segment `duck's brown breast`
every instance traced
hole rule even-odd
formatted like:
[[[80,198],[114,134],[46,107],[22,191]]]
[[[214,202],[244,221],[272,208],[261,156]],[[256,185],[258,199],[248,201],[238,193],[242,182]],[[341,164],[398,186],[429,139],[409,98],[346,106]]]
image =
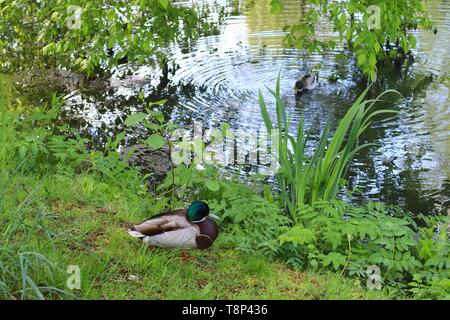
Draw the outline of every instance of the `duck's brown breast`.
[[[197,247],[200,249],[204,249],[209,247],[213,244],[216,239],[218,235],[218,227],[217,223],[213,220],[209,218],[205,218],[207,219],[195,224],[200,228],[200,233],[196,238]]]

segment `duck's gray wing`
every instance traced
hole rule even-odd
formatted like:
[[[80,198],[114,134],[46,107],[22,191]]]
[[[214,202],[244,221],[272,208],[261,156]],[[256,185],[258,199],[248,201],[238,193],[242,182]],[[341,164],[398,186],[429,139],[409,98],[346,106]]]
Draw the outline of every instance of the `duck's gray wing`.
[[[181,209],[161,214],[154,216],[147,220],[137,225],[132,226],[129,231],[130,235],[137,237],[152,236],[166,232],[172,231],[188,227],[191,225],[186,218],[186,209]]]

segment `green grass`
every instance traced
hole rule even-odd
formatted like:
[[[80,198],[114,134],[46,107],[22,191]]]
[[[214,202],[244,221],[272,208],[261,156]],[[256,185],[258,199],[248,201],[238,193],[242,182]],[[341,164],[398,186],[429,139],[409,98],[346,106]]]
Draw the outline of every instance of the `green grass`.
[[[125,197],[115,186],[110,186],[115,192],[105,194],[94,188],[87,192],[83,185],[86,178],[98,183],[96,176],[85,174],[81,177],[66,175],[31,176],[3,171],[1,182],[1,196],[0,205],[1,215],[2,247],[11,249],[11,259],[5,259],[5,252],[1,253],[3,267],[15,275],[2,280],[6,288],[0,289],[0,297],[9,299],[62,298],[95,299],[379,299],[390,298],[386,293],[365,291],[363,285],[331,273],[316,273],[296,271],[279,262],[271,262],[260,256],[243,255],[231,248],[226,248],[219,238],[211,250],[191,252],[192,260],[183,259],[180,251],[148,248],[125,233],[126,224],[142,220],[149,214],[146,209],[151,203],[151,198],[134,195]],[[24,283],[18,255],[27,251],[46,258],[45,262],[39,260],[27,272],[30,281]],[[70,264],[81,268],[81,290],[66,289],[66,280],[70,275],[65,272]]]

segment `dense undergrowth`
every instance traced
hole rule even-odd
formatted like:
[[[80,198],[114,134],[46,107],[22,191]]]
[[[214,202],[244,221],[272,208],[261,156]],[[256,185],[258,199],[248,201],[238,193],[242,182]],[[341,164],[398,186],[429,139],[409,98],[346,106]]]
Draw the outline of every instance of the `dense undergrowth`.
[[[58,120],[61,100],[54,96],[50,104],[18,111],[5,104],[1,93],[0,154],[0,296],[7,299],[62,298],[139,298],[230,299],[235,298],[318,299],[415,298],[438,299],[449,297],[448,217],[422,217],[416,220],[398,209],[371,202],[358,208],[335,198],[302,203],[294,220],[282,192],[278,193],[257,177],[241,182],[236,176],[219,174],[218,168],[207,165],[203,171],[181,165],[175,168],[154,194],[149,192],[143,176],[118,156],[117,147],[124,135],[108,142],[104,151],[87,150],[85,146],[88,141]],[[220,236],[213,249],[203,252],[194,252],[191,259],[180,257],[179,252],[144,248],[124,232],[126,225],[171,208],[183,206],[194,198],[206,199],[220,219]],[[71,265],[79,266],[81,274],[80,290],[70,290],[66,287],[67,269]],[[382,286],[381,291],[368,291],[365,287],[372,266],[380,269],[380,278],[370,278]],[[215,177],[213,189],[210,185],[211,177]]]

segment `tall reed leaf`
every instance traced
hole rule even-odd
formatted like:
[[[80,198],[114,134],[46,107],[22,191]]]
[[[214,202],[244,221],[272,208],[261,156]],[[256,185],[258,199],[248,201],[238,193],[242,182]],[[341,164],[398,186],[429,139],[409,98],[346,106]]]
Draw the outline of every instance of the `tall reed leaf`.
[[[399,93],[394,90],[388,90],[379,95],[375,100],[364,100],[370,88],[366,88],[349,109],[338,125],[330,139],[331,126],[329,124],[322,134],[311,156],[307,156],[305,152],[309,137],[305,131],[303,115],[300,119],[295,138],[288,133],[290,124],[287,115],[285,106],[281,98],[280,89],[280,74],[279,72],[275,90],[269,90],[276,103],[276,121],[271,120],[262,92],[259,90],[259,102],[262,115],[267,130],[270,135],[278,129],[278,160],[280,167],[276,175],[280,191],[280,197],[294,224],[300,222],[300,215],[305,205],[312,205],[319,200],[329,201],[334,199],[339,191],[341,181],[350,163],[357,152],[372,144],[359,144],[359,138],[370,125],[375,116],[397,112],[385,109],[376,111],[371,110],[374,105],[384,95],[388,93]]]

